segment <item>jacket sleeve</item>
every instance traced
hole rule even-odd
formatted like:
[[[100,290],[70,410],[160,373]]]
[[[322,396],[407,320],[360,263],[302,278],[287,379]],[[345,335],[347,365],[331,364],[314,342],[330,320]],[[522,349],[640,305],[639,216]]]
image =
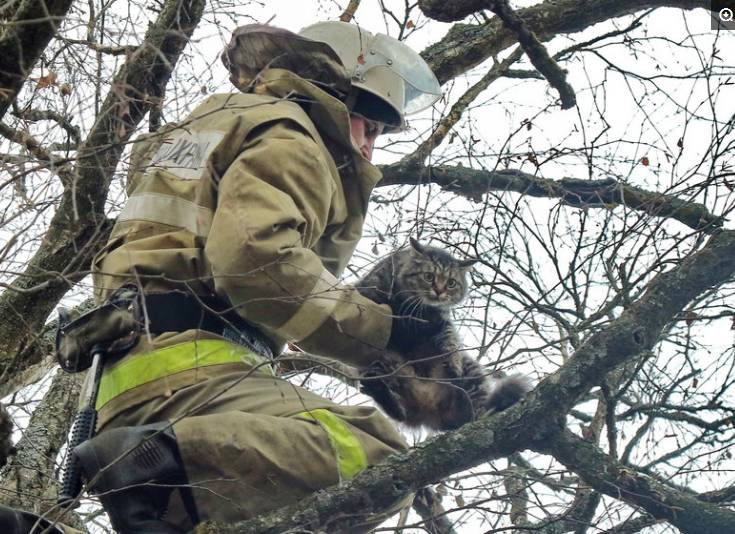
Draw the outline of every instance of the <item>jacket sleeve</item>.
[[[205,248],[205,255],[210,263],[216,292],[228,299],[242,317],[275,337],[294,342],[304,350],[360,366],[369,365],[387,344],[391,326],[391,308],[365,298],[352,288],[340,285],[334,276],[325,269],[320,258],[311,249],[325,230],[336,189],[322,150],[312,138],[293,123],[281,121],[270,126],[249,143],[220,180],[217,206]]]

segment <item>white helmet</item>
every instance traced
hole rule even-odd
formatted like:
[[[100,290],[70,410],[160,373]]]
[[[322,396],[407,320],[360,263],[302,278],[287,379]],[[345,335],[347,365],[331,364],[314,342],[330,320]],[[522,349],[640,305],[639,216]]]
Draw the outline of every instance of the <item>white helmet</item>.
[[[356,25],[343,22],[321,22],[302,29],[298,35],[319,42],[323,42],[336,52],[350,76],[352,86],[358,90],[353,91],[346,102],[350,110],[386,124],[386,132],[405,128],[405,115],[417,112],[430,106],[441,97],[440,84],[423,58],[404,43],[383,34],[373,34]]]

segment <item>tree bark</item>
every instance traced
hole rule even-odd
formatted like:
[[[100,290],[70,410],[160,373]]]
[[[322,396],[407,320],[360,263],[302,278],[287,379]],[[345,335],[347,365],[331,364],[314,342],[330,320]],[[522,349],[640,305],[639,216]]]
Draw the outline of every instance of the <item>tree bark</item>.
[[[489,191],[510,191],[533,197],[558,198],[568,205],[578,207],[597,207],[610,209],[620,205],[646,213],[652,216],[672,218],[692,228],[710,233],[716,231],[724,222],[723,217],[712,214],[701,204],[682,200],[674,195],[652,192],[620,182],[612,178],[596,180],[584,180],[569,178],[554,180],[543,178],[515,169],[491,171],[455,166],[424,166],[399,164],[380,166],[384,176],[378,186],[436,184],[443,189],[479,202]]]
[[[580,397],[612,371],[654,345],[663,329],[692,300],[705,291],[729,281],[735,272],[735,231],[727,230],[714,235],[702,249],[683,260],[680,265],[653,278],[643,296],[607,327],[584,343],[560,369],[546,378],[520,403],[498,414],[467,424],[459,430],[441,435],[406,452],[391,456],[385,463],[369,468],[346,484],[316,493],[294,505],[250,520],[228,525],[205,523],[196,528],[198,533],[274,534],[292,529],[335,532],[348,532],[369,513],[384,510],[403,495],[484,462],[528,448],[558,454],[561,461],[585,477],[590,475],[587,469],[596,460],[609,463],[615,469],[609,473],[600,470],[592,482],[599,490],[611,494],[619,483],[629,480],[629,484],[613,496],[633,506],[643,508],[653,517],[669,521],[687,534],[721,534],[735,531],[735,512],[716,506],[663,482],[647,483],[648,477],[632,468],[621,470],[614,459],[564,429],[566,415]],[[569,443],[578,445],[590,461],[574,461],[574,448]],[[675,513],[678,506],[688,507],[687,513],[680,517]]]
[[[67,524],[75,521],[72,516],[61,518],[56,516],[56,493],[55,460],[66,439],[72,418],[76,410],[83,374],[67,374],[59,369],[54,377],[50,388],[38,406],[34,411],[29,423],[16,447],[17,451],[9,459],[8,463],[0,472],[0,503],[5,505],[40,514],[51,514],[46,517],[52,520],[60,519]]]
[[[665,520],[674,525],[684,534],[730,534],[735,531],[735,511],[705,503],[693,493],[689,494],[671,487],[664,482],[636,471],[602,452],[599,448],[566,430],[547,442],[547,446],[537,449],[550,453],[568,468],[576,472],[597,490],[610,496],[646,510],[651,516]]]
[[[648,9],[660,7],[675,7],[683,9],[710,8],[710,3],[704,0],[547,0],[537,5],[523,9],[518,9],[517,13],[541,41],[547,41],[559,34],[579,32],[597,23]],[[442,84],[474,67],[517,42],[516,34],[504,26],[501,20],[496,17],[481,25],[455,24],[443,39],[424,50],[422,54]],[[440,0],[425,0],[419,3],[426,16],[446,21],[460,20],[482,8],[486,0],[464,0],[457,2],[448,2]]]
[[[103,213],[110,181],[126,143],[139,123],[154,103],[164,95],[166,85],[180,55],[201,18],[205,0],[168,0],[164,5],[156,22],[149,27],[144,42],[120,70],[112,82],[112,87],[103,104],[96,123],[78,151],[78,160],[74,184],[68,184],[41,246],[30,261],[26,269],[0,297],[0,349],[0,377],[5,381],[41,359],[41,354],[33,349],[34,333],[39,331],[49,313],[71,286],[85,274],[92,257],[106,240],[112,226]]]
[[[74,0],[24,0],[20,5],[13,17],[3,25],[4,29],[0,35],[0,121],[22,87],[29,74],[60,26]]]

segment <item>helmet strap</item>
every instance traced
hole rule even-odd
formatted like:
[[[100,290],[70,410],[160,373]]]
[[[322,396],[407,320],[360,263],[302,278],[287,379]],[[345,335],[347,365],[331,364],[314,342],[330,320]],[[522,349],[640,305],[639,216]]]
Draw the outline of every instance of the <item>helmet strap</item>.
[[[354,108],[357,101],[358,95],[360,90],[353,86],[351,86],[349,92],[344,100],[344,103],[347,108],[349,112],[352,112]]]

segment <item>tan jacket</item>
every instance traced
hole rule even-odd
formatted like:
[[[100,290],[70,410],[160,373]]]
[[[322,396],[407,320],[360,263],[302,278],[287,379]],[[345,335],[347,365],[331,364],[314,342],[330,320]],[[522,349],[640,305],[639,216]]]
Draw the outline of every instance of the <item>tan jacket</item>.
[[[338,281],[361,235],[370,193],[382,175],[351,145],[348,112],[342,103],[310,83],[286,70],[272,69],[265,74],[256,94],[222,94],[211,96],[184,121],[139,139],[134,147],[128,186],[129,200],[118,217],[110,239],[93,263],[96,299],[103,300],[117,287],[134,279],[148,291],[164,291],[183,287],[199,295],[217,295],[265,334],[275,349],[290,340],[306,351],[340,359],[357,366],[368,364],[387,343],[391,324],[391,308],[374,303]],[[190,338],[203,337],[201,332],[191,331]],[[177,335],[177,343],[189,337]]]

